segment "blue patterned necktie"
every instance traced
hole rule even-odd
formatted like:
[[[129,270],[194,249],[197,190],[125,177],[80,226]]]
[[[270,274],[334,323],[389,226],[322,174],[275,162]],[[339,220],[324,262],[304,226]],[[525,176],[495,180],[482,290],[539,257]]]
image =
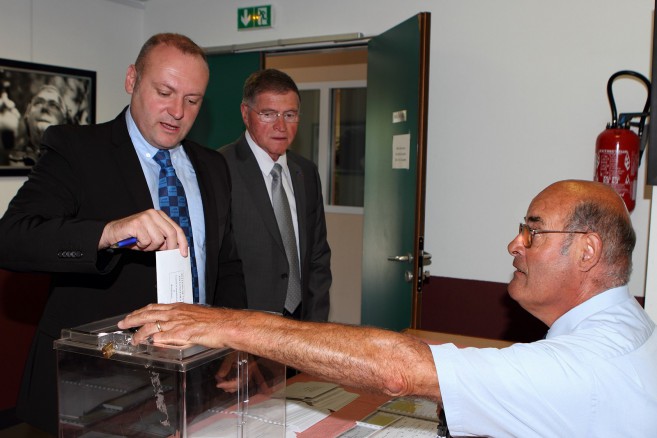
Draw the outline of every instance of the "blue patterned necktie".
[[[296,240],[289,203],[282,184],[281,177],[282,166],[276,162],[270,174],[272,177],[272,203],[279,229],[283,242],[289,265],[288,286],[286,299],[284,307],[292,315],[301,302],[302,295],[301,290],[299,267],[299,260]]]
[[[153,158],[161,167],[159,175],[158,192],[160,209],[164,212],[182,228],[189,244],[191,262],[193,293],[193,300],[195,304],[199,301],[199,286],[194,247],[191,221],[187,201],[182,183],[176,175],[171,159],[169,150],[159,150]]]

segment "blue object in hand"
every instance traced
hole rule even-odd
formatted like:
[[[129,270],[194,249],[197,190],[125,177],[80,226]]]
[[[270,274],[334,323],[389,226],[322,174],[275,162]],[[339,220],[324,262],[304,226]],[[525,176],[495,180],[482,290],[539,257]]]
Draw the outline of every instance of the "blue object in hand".
[[[124,239],[116,243],[111,245],[110,248],[115,249],[117,248],[121,248],[132,245],[137,243],[137,241],[138,241],[136,237],[129,237],[131,238]]]

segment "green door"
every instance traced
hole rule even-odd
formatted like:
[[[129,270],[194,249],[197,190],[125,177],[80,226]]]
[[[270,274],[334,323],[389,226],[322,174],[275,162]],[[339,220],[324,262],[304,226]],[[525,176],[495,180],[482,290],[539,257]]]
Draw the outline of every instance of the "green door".
[[[253,53],[209,55],[210,79],[201,109],[194,125],[188,136],[192,140],[210,148],[216,149],[235,140],[243,133],[245,128],[241,117],[240,106],[244,81],[251,73],[260,69],[262,56],[260,52],[251,52]]]
[[[368,46],[368,61],[363,255],[361,323],[396,330],[419,327],[422,278],[417,274],[423,272],[420,255],[423,251],[426,139],[429,51],[430,13],[420,13],[371,40]]]

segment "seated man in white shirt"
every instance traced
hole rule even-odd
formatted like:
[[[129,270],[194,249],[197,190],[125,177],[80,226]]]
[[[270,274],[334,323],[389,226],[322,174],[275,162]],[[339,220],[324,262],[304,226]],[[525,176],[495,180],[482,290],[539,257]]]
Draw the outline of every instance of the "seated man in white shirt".
[[[188,305],[150,305],[131,314],[119,325],[124,328],[142,325],[134,341],[198,343],[213,347],[226,346],[276,360],[316,376],[345,385],[363,388],[395,396],[416,395],[436,400],[442,406],[452,435],[505,437],[550,436],[654,436],[657,426],[657,338],[654,324],[627,288],[636,236],[623,200],[609,187],[599,183],[569,180],[553,183],[532,200],[518,234],[508,245],[515,271],[508,288],[510,296],[551,328],[545,340],[498,349],[457,348],[451,344],[431,346],[408,336],[379,329],[331,324],[297,322],[265,313],[217,309]]]

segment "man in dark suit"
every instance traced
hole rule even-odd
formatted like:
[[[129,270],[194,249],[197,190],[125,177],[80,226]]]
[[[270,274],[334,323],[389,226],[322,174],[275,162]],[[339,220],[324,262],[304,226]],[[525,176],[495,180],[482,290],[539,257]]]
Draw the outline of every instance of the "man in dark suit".
[[[52,126],[46,132],[43,139],[44,152],[26,182],[11,202],[0,224],[0,266],[19,271],[52,272],[51,292],[35,337],[25,370],[17,411],[18,415],[33,425],[53,434],[57,434],[56,366],[53,343],[63,329],[128,312],[141,305],[157,301],[155,251],[179,249],[183,256],[195,256],[197,262],[199,303],[242,308],[247,306],[241,263],[238,258],[230,223],[230,182],[226,163],[221,154],[184,139],[198,114],[209,78],[209,69],[202,49],[185,36],[174,34],[157,34],[145,43],[134,65],[128,67],[124,87],[131,96],[130,105],[113,121],[93,126]],[[169,151],[177,176],[184,187],[191,219],[195,253],[190,246],[181,227],[160,209],[158,187],[160,166],[152,157],[161,150]],[[135,244],[125,249],[111,250],[110,245],[131,237],[138,239]]]
[[[232,221],[239,254],[243,264],[249,308],[278,312],[303,320],[326,321],[329,313],[329,290],[332,280],[330,268],[330,249],[326,239],[326,227],[320,178],[314,163],[288,150],[297,132],[299,116],[300,98],[296,83],[286,74],[272,68],[253,73],[245,82],[241,110],[246,132],[237,141],[220,149],[229,164],[232,186]],[[298,274],[288,261],[290,249],[284,245],[272,200],[273,194],[271,173],[276,164],[281,165],[282,181],[294,225],[294,235],[298,257],[291,257],[299,262],[301,301],[295,308],[286,308],[290,285]]]

